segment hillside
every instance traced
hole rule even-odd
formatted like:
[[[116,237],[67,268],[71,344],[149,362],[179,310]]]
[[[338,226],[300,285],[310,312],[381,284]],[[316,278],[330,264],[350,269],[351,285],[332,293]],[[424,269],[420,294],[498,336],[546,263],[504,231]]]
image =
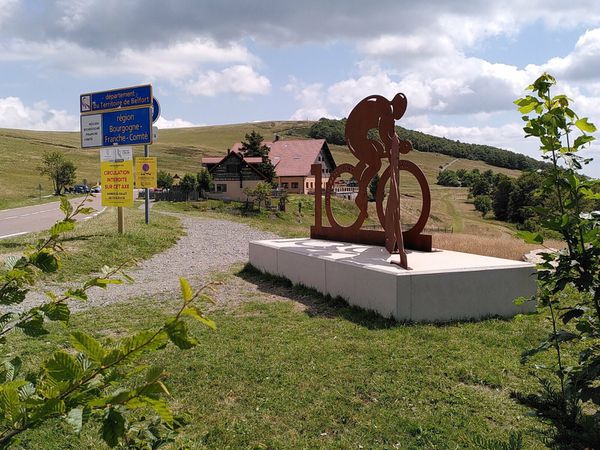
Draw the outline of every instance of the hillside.
[[[410,140],[414,149],[423,152],[430,152],[439,153],[458,158],[483,161],[496,167],[520,170],[534,170],[545,167],[547,164],[519,153],[487,145],[465,143],[448,139],[444,137],[438,137],[396,126],[396,132],[400,138]],[[315,138],[325,138],[330,143],[341,145],[345,144],[345,133],[346,119],[330,119],[322,118],[311,125],[308,136]]]
[[[79,132],[45,132],[7,129],[0,129],[0,209],[38,203],[38,185],[42,185],[42,196],[51,194],[51,182],[37,171],[43,152],[57,150],[64,152],[68,158],[74,161],[77,167],[77,177],[79,181],[87,179],[89,183],[96,183],[99,177],[99,150],[82,150],[79,145]],[[264,136],[265,140],[270,140],[278,133],[282,139],[307,138],[312,122],[271,121],[265,122],[191,128],[160,130],[158,142],[150,147],[150,155],[159,157],[159,169],[173,173],[197,172],[203,156],[216,156],[223,155],[228,147],[244,138],[245,133],[255,130]],[[462,159],[436,153],[413,151],[406,157],[419,165],[425,173],[433,189],[439,168],[452,162],[453,169],[466,168],[490,169],[513,176],[518,175],[519,171],[493,167],[481,161]],[[344,146],[330,145],[337,163],[352,162],[354,158]],[[143,147],[136,147],[133,152],[137,156],[142,156]]]

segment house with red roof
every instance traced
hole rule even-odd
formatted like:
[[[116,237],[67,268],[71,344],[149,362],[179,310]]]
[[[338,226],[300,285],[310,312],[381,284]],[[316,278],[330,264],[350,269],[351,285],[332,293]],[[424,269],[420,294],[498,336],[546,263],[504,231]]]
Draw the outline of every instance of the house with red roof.
[[[269,157],[275,168],[276,177],[273,181],[281,188],[291,193],[309,194],[314,192],[315,177],[311,173],[311,164],[322,164],[322,183],[324,187],[336,165],[325,139],[287,140],[281,140],[276,137],[275,141],[265,144],[270,148]],[[247,187],[253,188],[260,182],[266,180],[266,176],[260,172],[260,165],[263,160],[259,157],[244,157],[241,152],[242,143],[235,143],[224,158],[207,157],[202,159],[203,166],[207,168],[213,177],[214,191],[211,196],[218,198],[237,200],[245,200],[246,196],[242,191]]]

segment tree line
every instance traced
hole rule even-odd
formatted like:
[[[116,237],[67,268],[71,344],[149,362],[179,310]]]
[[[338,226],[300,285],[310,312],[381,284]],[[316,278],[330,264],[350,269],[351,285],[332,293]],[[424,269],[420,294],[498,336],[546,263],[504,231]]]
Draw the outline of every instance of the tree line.
[[[557,196],[551,191],[544,189],[544,180],[546,176],[546,171],[526,171],[517,178],[512,178],[500,173],[495,173],[491,170],[480,172],[477,168],[470,171],[464,169],[440,171],[437,178],[437,184],[445,186],[456,187],[469,187],[469,195],[472,199],[476,210],[484,216],[491,211],[496,219],[517,224],[518,228],[531,231],[541,231],[541,222],[538,212],[541,209],[553,211],[559,211],[559,202]],[[600,200],[587,201],[582,204],[583,210],[591,211],[600,209]]]
[[[431,135],[397,126],[396,131],[400,138],[410,140],[414,149],[423,152],[435,152],[458,158],[484,161],[492,166],[521,170],[536,170],[549,165],[519,153],[487,145],[463,143],[459,141]],[[321,118],[310,127],[309,136],[318,139],[326,139],[328,143],[338,145],[345,145],[345,131],[346,119],[333,119]]]

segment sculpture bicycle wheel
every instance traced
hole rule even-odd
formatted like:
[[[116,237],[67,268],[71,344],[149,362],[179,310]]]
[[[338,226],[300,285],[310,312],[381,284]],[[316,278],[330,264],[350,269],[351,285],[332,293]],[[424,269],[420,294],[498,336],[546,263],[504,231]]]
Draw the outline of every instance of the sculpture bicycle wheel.
[[[419,235],[424,229],[428,219],[431,207],[431,197],[429,187],[424,174],[418,166],[412,162],[407,160],[399,160],[399,170],[409,172],[415,177],[419,184],[422,196],[422,206],[419,218],[415,224],[409,230],[403,231],[403,235],[410,237]],[[383,173],[379,181],[378,188],[376,194],[376,202],[378,218],[383,227],[385,223],[385,213],[383,203],[385,192],[385,187],[391,176],[391,168],[389,165]]]
[[[343,173],[348,173],[358,180],[358,176],[356,173],[356,166],[346,163],[340,165],[332,172],[326,185],[325,205],[325,209],[327,217],[331,226],[335,228],[351,231],[360,229],[368,215],[367,208],[366,187],[364,194],[362,193],[363,187],[359,184],[361,191],[359,191],[356,203],[359,209],[359,213],[355,221],[349,225],[343,225],[338,223],[333,213],[331,206],[331,199],[336,179]]]

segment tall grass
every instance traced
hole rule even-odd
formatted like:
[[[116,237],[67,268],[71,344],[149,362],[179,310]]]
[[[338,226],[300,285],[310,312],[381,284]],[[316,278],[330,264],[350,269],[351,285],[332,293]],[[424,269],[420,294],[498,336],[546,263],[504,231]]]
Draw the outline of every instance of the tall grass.
[[[515,260],[522,260],[525,254],[541,247],[538,245],[527,244],[521,240],[505,234],[494,236],[463,234],[451,234],[437,233],[433,235],[433,246],[436,248],[496,257]],[[564,243],[557,241],[550,240],[545,242],[545,245],[552,248],[559,249],[563,247]]]

